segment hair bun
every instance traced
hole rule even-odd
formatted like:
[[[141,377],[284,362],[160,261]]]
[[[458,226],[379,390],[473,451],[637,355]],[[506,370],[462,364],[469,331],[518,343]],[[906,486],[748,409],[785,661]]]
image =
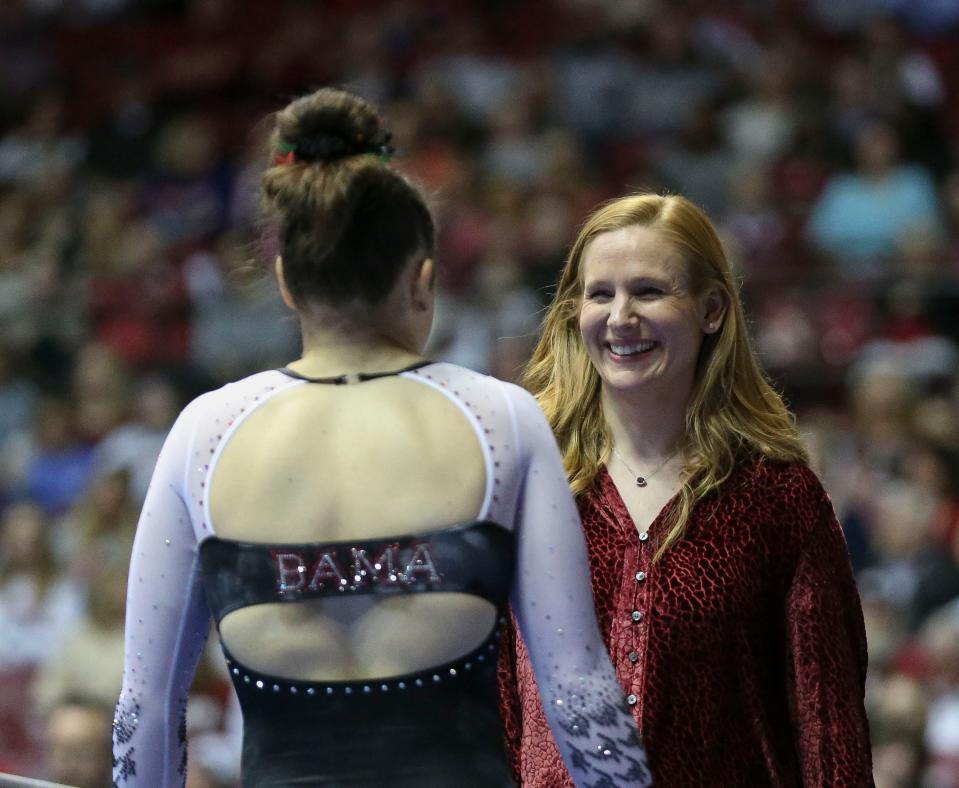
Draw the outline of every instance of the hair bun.
[[[414,255],[432,257],[435,246],[435,224],[421,192],[399,172],[367,154],[389,154],[390,135],[383,127],[376,108],[365,100],[331,87],[295,100],[276,115],[273,136],[274,165],[263,172],[262,203],[277,233],[285,283],[298,309],[308,311],[316,304],[338,305],[360,299],[371,305],[383,302]]]
[[[275,146],[284,152],[292,152],[294,160],[309,162],[328,162],[356,155],[371,154],[389,155],[394,150],[389,144],[391,134],[383,129],[375,108],[363,99],[335,88],[326,88],[296,100],[278,115]]]

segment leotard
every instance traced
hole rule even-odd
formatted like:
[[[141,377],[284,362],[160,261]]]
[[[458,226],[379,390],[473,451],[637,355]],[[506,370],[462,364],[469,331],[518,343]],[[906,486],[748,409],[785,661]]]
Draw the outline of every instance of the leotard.
[[[186,757],[185,708],[193,674],[213,621],[217,626],[234,611],[266,603],[290,605],[361,597],[375,602],[399,595],[453,592],[481,598],[495,607],[500,622],[510,601],[528,646],[552,730],[574,782],[581,786],[645,786],[650,783],[644,753],[596,625],[584,541],[554,439],[535,401],[520,388],[447,363],[433,363],[395,373],[443,395],[464,414],[480,442],[486,470],[486,490],[476,519],[459,523],[425,523],[417,534],[297,543],[282,539],[282,528],[270,529],[272,541],[245,542],[219,536],[210,514],[209,485],[226,443],[257,408],[312,380],[277,370],[259,373],[200,397],[184,409],[162,449],[139,523],[129,577],[124,681],[114,724],[114,785],[159,788],[184,784]],[[513,783],[505,758],[497,702],[495,667],[499,622],[476,635],[477,645],[453,659],[408,673],[349,681],[314,681],[256,669],[223,649],[244,716],[243,786],[507,786]],[[363,379],[341,377],[318,382],[353,383]]]

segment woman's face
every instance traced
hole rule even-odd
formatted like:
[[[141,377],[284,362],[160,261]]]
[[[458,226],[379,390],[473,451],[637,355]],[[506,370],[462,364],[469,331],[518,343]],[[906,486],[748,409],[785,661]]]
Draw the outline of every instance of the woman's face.
[[[641,226],[631,226],[598,235],[585,250],[582,266],[583,288],[579,324],[585,348],[602,381],[605,393],[625,395],[650,393],[662,397],[687,397],[692,387],[698,355],[705,334],[718,330],[722,315],[722,301],[714,294],[693,294],[687,265],[678,250],[656,230]]]

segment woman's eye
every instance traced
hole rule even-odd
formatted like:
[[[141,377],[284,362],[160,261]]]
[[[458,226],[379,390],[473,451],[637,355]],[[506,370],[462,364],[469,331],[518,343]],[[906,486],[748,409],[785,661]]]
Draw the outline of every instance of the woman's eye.
[[[654,297],[662,295],[663,292],[662,289],[655,287],[643,287],[638,290],[638,295],[641,297]]]
[[[611,297],[611,293],[609,291],[601,290],[596,290],[594,291],[588,291],[586,295],[587,299],[592,300],[598,300],[607,299]]]

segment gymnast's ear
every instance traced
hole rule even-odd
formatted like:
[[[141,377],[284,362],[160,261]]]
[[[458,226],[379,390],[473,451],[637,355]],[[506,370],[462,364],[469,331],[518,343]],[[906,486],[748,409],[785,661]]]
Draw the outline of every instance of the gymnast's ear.
[[[280,294],[286,306],[296,312],[297,308],[290,292],[286,284],[283,273],[283,264],[282,257],[278,255],[275,262],[275,273]]]
[[[433,301],[435,280],[435,266],[432,257],[425,257],[415,264],[410,284],[410,291],[411,301],[414,307],[422,311],[430,307]]]

